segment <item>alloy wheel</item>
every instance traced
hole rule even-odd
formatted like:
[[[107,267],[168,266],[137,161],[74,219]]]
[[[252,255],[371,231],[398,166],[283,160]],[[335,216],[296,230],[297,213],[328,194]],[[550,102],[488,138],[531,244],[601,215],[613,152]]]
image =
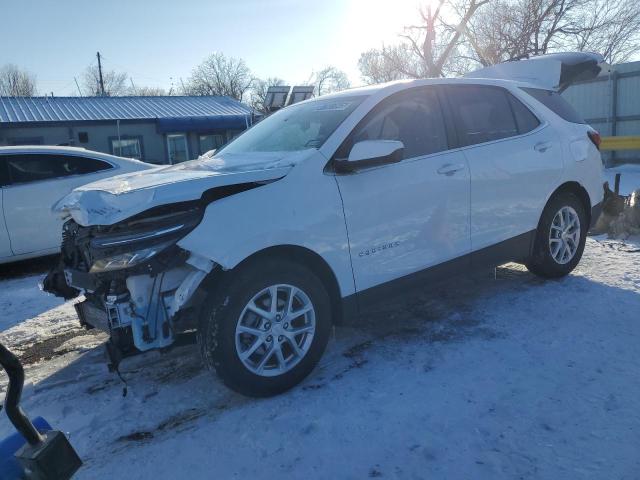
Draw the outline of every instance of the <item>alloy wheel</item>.
[[[552,258],[559,264],[565,264],[571,261],[574,257],[579,247],[581,231],[580,223],[580,219],[576,211],[571,206],[564,206],[556,213],[551,224],[549,235],[549,247]]]
[[[254,374],[267,377],[282,375],[296,366],[307,354],[311,346],[316,327],[315,311],[309,296],[301,289],[289,284],[276,284],[268,287],[254,295],[244,308],[237,322],[235,334],[235,345],[238,356],[246,368]]]

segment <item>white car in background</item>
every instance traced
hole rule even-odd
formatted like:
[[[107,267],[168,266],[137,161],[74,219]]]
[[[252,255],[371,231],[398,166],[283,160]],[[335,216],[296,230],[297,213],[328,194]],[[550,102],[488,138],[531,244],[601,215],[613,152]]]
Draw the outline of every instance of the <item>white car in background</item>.
[[[525,263],[531,272],[549,279],[569,274],[581,259],[589,226],[598,215],[603,197],[603,167],[599,151],[599,136],[557,93],[574,80],[595,77],[601,69],[599,55],[578,53],[545,56],[484,69],[467,78],[402,81],[350,90],[294,104],[264,119],[209,158],[116,178],[81,187],[59,202],[57,208],[68,214],[60,264],[45,280],[45,289],[68,298],[84,293],[85,300],[77,305],[81,322],[103,328],[112,335],[108,345],[114,367],[124,355],[172,345],[178,333],[197,330],[202,356],[229,387],[246,395],[269,396],[291,388],[312,371],[326,347],[332,323],[388,302],[395,295],[429,288],[429,284],[460,272],[515,261]]]
[[[51,207],[61,198],[75,188],[94,181],[117,175],[153,168],[151,165],[138,161],[73,147],[37,146],[0,147],[0,211],[4,215],[0,219],[0,264],[56,253],[60,250],[62,221],[58,215],[52,212]]]

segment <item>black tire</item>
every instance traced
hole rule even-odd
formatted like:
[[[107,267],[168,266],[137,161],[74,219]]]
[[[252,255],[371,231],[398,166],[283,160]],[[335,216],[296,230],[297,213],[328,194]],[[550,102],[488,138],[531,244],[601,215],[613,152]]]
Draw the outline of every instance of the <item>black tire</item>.
[[[207,367],[214,369],[225,385],[237,392],[250,397],[267,397],[279,394],[295,386],[311,373],[321,357],[328,342],[331,326],[331,310],[329,297],[323,284],[310,269],[302,265],[284,259],[266,259],[242,267],[236,272],[230,272],[223,280],[226,284],[206,300],[201,311],[198,332],[198,339],[203,360]],[[269,286],[278,284],[287,284],[295,286],[305,292],[312,304],[315,312],[315,331],[307,352],[295,366],[281,375],[267,377],[256,374],[244,365],[236,350],[235,336],[236,326],[247,303],[257,294]]]
[[[538,226],[532,255],[526,262],[527,269],[538,276],[545,278],[559,278],[567,275],[576,267],[580,260],[584,250],[588,227],[588,217],[583,202],[574,194],[567,192],[562,192],[552,197],[544,209]],[[577,249],[571,260],[565,263],[559,263],[552,255],[549,243],[551,228],[554,217],[563,207],[571,207],[578,215],[580,226],[580,235]]]

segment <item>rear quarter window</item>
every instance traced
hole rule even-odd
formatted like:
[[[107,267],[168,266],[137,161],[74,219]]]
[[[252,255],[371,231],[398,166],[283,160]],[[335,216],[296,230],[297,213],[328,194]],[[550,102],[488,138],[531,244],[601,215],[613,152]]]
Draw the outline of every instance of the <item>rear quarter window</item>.
[[[540,122],[536,116],[525,106],[511,94],[507,94],[511,105],[513,114],[520,134],[528,133],[536,128],[540,125]]]
[[[522,88],[522,90],[540,102],[559,116],[565,120],[572,123],[585,124],[586,122],[576,110],[558,93],[553,91],[533,88]]]

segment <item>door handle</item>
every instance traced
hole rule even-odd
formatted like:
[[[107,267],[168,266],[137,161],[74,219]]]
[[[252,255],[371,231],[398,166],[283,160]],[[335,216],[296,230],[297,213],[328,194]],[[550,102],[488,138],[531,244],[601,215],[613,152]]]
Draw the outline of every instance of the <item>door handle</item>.
[[[551,143],[549,142],[540,142],[536,144],[533,146],[534,150],[540,153],[543,153],[550,148],[551,148]]]
[[[462,164],[451,164],[447,163],[447,164],[442,165],[437,171],[438,174],[450,176],[454,174],[456,172],[464,169],[466,167]]]

